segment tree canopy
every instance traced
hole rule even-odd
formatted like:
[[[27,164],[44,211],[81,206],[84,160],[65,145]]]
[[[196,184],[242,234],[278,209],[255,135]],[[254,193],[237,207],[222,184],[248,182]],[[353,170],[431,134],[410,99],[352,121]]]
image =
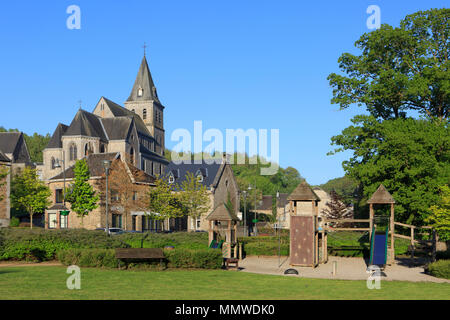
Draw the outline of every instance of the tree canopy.
[[[449,118],[450,92],[450,63],[449,59],[450,43],[449,39],[450,29],[450,9],[434,9],[426,11],[422,11],[406,16],[401,22],[399,28],[384,24],[377,30],[362,35],[355,45],[361,52],[360,56],[344,52],[338,60],[339,67],[346,75],[331,73],[328,78],[333,90],[332,103],[339,104],[342,110],[355,103],[359,106],[365,105],[370,114],[377,118],[385,119],[405,117],[408,111],[414,110],[424,115],[442,120]]]

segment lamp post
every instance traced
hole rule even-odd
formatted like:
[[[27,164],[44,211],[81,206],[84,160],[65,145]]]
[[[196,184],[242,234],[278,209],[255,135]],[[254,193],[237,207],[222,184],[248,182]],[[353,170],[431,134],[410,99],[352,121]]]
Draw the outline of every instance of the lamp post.
[[[65,199],[66,187],[66,183],[65,164],[65,152],[66,151],[62,150],[62,159],[57,159],[55,164],[54,167],[57,168],[61,168],[61,166],[60,162],[62,162],[63,180],[63,204],[64,210],[66,213],[66,214],[68,213],[67,209],[65,205]],[[67,217],[67,219],[66,222],[68,219]],[[60,213],[61,215],[61,212]]]
[[[108,235],[109,235],[108,215],[108,178],[109,170],[111,165],[111,161],[109,160],[104,160],[103,162],[103,166],[105,170],[106,181],[105,204],[105,219],[106,217],[105,224],[105,230]]]
[[[245,190],[243,191],[244,203],[244,233],[247,237],[248,235],[248,231],[246,223],[246,207],[247,191]]]
[[[276,212],[277,222],[277,226],[276,230],[278,234],[278,245],[279,243],[278,250],[278,266],[280,267],[281,242],[280,224],[280,220],[278,216],[278,205],[280,196],[279,191],[277,191],[276,196]]]

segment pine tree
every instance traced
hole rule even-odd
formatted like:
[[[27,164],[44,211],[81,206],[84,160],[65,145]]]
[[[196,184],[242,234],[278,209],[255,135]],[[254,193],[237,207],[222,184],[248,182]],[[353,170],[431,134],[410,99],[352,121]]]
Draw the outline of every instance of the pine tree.
[[[81,217],[81,225],[83,228],[83,222],[84,216],[88,215],[90,212],[98,207],[99,196],[96,193],[93,188],[89,183],[90,176],[89,169],[85,158],[77,161],[74,167],[74,182],[69,188],[69,190],[66,194],[66,198],[67,202],[71,203],[71,210],[75,212],[80,219]]]

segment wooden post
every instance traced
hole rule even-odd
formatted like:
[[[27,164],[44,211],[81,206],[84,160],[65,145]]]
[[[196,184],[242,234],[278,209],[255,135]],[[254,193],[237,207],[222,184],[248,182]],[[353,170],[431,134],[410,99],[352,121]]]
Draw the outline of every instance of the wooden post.
[[[391,237],[391,248],[392,254],[391,258],[392,262],[393,262],[395,258],[394,237],[395,230],[394,219],[394,205],[395,204],[391,203],[391,217],[390,221]]]
[[[211,219],[209,222],[209,241],[208,245],[211,244],[212,241],[214,237],[213,234],[214,230],[213,232],[213,222]]]
[[[370,213],[369,217],[370,223],[369,221],[369,226],[370,232],[369,230],[370,240],[372,236],[373,222],[374,214],[373,205],[371,202],[369,206],[370,210]]]

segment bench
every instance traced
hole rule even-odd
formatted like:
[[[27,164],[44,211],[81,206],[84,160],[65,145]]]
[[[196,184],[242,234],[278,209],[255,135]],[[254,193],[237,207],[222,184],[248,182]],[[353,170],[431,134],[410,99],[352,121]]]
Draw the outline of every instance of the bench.
[[[116,248],[115,251],[115,257],[120,260],[124,260],[127,265],[129,260],[144,260],[159,259],[161,265],[165,258],[163,250],[159,248]],[[120,261],[118,266],[120,270]]]
[[[239,259],[233,258],[226,258],[225,263],[225,267],[228,271],[230,268],[234,268],[239,269],[238,266]]]

